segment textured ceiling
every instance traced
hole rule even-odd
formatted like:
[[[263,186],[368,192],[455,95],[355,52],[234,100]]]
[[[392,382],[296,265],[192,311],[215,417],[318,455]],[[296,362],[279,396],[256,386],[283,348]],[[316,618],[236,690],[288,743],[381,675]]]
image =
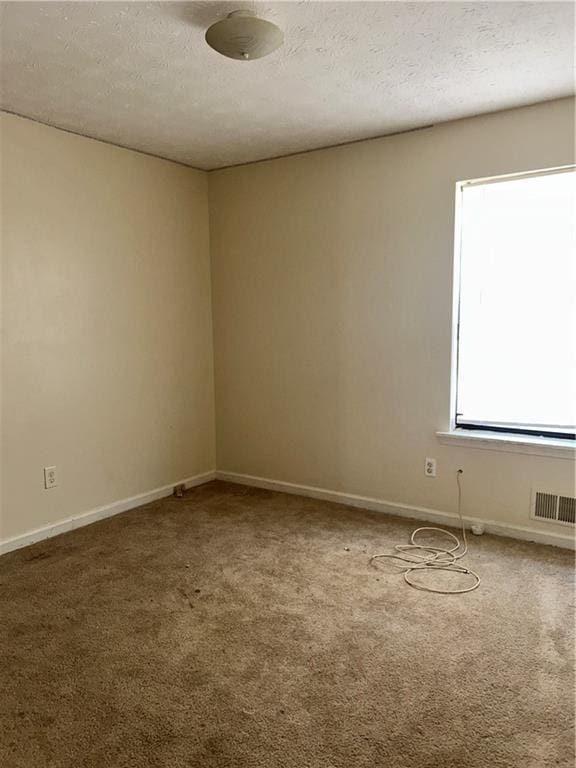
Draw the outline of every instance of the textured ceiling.
[[[456,118],[568,95],[573,91],[574,6],[567,2],[283,2],[269,3],[223,2],[53,2],[2,2],[2,108],[59,127],[205,169],[210,169],[389,133]],[[243,62],[225,59],[204,44],[204,29],[236,8],[250,8],[284,28],[286,45],[266,59]]]

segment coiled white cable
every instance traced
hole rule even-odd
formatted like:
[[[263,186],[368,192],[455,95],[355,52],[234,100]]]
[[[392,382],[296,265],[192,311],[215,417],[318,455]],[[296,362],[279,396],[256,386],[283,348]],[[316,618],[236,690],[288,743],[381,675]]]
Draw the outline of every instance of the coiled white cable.
[[[467,553],[468,547],[465,527],[461,511],[461,488],[460,477],[463,472],[460,468],[456,474],[458,493],[458,514],[461,526],[463,544],[454,533],[435,527],[421,527],[414,530],[411,536],[409,544],[399,544],[394,547],[395,552],[372,555],[370,562],[380,558],[384,558],[399,561],[391,563],[403,570],[406,583],[417,589],[430,592],[444,594],[458,594],[474,591],[480,584],[481,580],[478,574],[458,563]],[[439,571],[437,570],[468,575],[474,577],[474,584],[458,589],[441,589],[411,580],[411,574],[415,571]],[[416,538],[418,534],[425,531],[433,531],[438,532],[452,539],[455,545],[450,548],[430,546],[416,543]]]

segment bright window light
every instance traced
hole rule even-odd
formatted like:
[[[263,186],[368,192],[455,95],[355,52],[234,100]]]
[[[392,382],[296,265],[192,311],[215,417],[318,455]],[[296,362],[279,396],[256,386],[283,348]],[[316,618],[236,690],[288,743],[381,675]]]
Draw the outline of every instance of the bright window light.
[[[460,184],[460,264],[457,348],[456,427],[497,430],[562,437],[574,437],[576,421],[576,173],[572,169]]]

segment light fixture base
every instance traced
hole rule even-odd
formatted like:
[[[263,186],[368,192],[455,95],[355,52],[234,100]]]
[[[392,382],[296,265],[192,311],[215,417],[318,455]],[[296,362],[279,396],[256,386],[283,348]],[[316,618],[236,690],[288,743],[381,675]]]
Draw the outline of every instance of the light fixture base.
[[[281,46],[283,42],[283,33],[277,26],[270,22],[259,18],[250,10],[237,10],[228,14],[226,18],[209,27],[205,36],[206,42],[215,50],[226,57],[238,60],[252,60],[268,55]]]

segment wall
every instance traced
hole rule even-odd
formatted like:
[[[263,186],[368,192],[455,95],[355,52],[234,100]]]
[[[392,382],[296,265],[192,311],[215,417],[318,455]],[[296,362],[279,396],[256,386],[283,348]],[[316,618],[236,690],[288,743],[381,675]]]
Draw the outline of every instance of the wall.
[[[574,493],[574,465],[572,461],[439,445],[434,431],[449,427],[453,242],[455,183],[459,180],[569,164],[574,161],[574,101],[562,100],[437,126],[431,129],[210,173],[211,243],[215,329],[218,469],[448,511],[455,511],[455,469],[464,468],[464,512],[469,515],[564,535],[562,527],[528,520],[531,487]],[[438,458],[438,478],[424,478],[423,467],[426,455]]]
[[[209,174],[219,469],[441,510],[455,510],[454,470],[464,467],[464,513],[556,534],[564,529],[527,519],[531,487],[574,493],[574,464],[570,461],[440,445],[434,431],[448,426],[454,189],[456,180],[573,163],[574,104],[564,100],[443,125],[431,129]],[[96,508],[214,469],[214,411],[207,174],[52,129],[14,116],[1,115],[0,122],[3,359],[1,363],[2,414],[0,542]],[[51,492],[43,489],[42,467],[56,464],[61,484]],[[425,455],[438,458],[438,477],[433,481],[422,476]]]
[[[60,131],[9,115],[1,115],[3,360],[2,365],[2,497],[0,539],[4,540],[79,513],[214,469],[214,409],[207,186],[205,173]],[[61,479],[58,489],[43,490],[43,467],[56,464]]]

